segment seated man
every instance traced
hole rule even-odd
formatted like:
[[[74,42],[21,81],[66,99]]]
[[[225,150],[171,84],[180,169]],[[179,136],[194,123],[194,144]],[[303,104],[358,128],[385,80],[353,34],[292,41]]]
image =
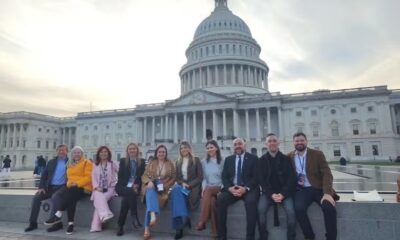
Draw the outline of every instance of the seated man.
[[[262,195],[260,198],[258,205],[260,240],[267,240],[268,236],[266,215],[270,206],[274,205],[274,219],[277,226],[279,223],[277,210],[279,204],[282,204],[286,211],[287,229],[287,240],[295,240],[296,236],[296,221],[293,198],[296,191],[296,178],[295,171],[290,158],[279,151],[279,140],[275,134],[271,133],[267,135],[265,144],[268,150],[258,161],[257,174],[258,181],[262,189]]]
[[[257,203],[259,195],[259,189],[256,174],[258,157],[256,156],[244,151],[246,146],[244,140],[240,138],[236,138],[233,142],[234,150],[235,154],[226,158],[225,161],[222,173],[222,178],[223,188],[217,199],[218,225],[218,239],[227,240],[227,229],[226,225],[227,217],[227,207],[239,200],[244,200],[246,211],[246,240],[255,240],[255,231],[257,219]]]
[[[332,186],[333,184],[333,176],[323,153],[317,150],[307,148],[307,139],[305,134],[300,132],[293,135],[294,146],[296,150],[289,153],[289,156],[293,161],[296,168],[297,176],[297,191],[295,197],[295,209],[296,217],[306,240],[315,239],[315,235],[312,229],[310,221],[307,215],[307,208],[314,202],[321,206],[323,213],[327,240],[335,240],[337,237],[337,217],[334,197],[335,193]]]
[[[57,157],[49,161],[43,172],[41,176],[39,185],[38,190],[34,196],[32,202],[31,212],[29,222],[29,227],[25,228],[25,232],[31,231],[37,228],[37,220],[41,204],[42,201],[48,199],[59,189],[65,186],[66,182],[66,164],[68,160],[67,155],[68,151],[68,147],[65,145],[59,145],[57,148]],[[51,210],[54,211],[54,209]]]

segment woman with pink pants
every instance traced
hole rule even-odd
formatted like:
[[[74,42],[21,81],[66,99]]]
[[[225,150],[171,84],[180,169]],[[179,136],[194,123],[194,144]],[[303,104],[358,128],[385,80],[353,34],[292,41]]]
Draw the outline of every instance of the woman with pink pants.
[[[93,190],[91,198],[93,202],[95,207],[92,220],[90,232],[98,232],[102,230],[102,224],[113,217],[114,215],[111,211],[108,204],[109,200],[115,195],[115,186],[117,182],[118,170],[118,165],[114,163],[111,159],[111,152],[109,148],[105,146],[101,146],[98,150],[96,155],[95,166],[92,173],[92,178]]]

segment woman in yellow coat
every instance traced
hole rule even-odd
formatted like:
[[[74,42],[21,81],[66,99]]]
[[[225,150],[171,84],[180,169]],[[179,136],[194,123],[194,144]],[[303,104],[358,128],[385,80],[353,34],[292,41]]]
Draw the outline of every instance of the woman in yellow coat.
[[[45,223],[45,225],[52,225],[47,231],[52,232],[63,228],[61,220],[62,212],[66,208],[68,216],[68,225],[66,233],[68,234],[72,234],[74,227],[74,218],[77,201],[89,196],[92,191],[92,183],[91,179],[92,171],[92,162],[84,158],[84,153],[82,148],[76,145],[72,150],[72,157],[67,163],[67,183],[65,187],[61,188],[52,196],[51,200],[53,205],[53,209],[56,211],[54,215],[49,218]]]
[[[160,208],[164,208],[167,204],[168,200],[168,195],[170,188],[174,185],[175,181],[175,169],[174,165],[167,157],[167,148],[163,145],[159,145],[156,149],[154,159],[149,162],[142,177],[142,183],[143,185],[142,189],[146,204],[145,226],[144,239],[150,239],[150,232],[149,227],[153,227],[156,223],[157,218],[160,212]]]

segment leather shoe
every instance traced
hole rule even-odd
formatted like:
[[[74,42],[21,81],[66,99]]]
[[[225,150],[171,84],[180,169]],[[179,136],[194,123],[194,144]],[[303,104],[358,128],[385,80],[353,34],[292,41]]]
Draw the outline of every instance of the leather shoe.
[[[183,236],[183,230],[182,229],[180,230],[176,230],[176,233],[174,239],[181,239]]]
[[[123,226],[119,226],[117,233],[117,236],[121,236],[125,234],[124,233]]]
[[[58,222],[60,223],[57,223],[53,225],[49,228],[48,227],[47,232],[53,232],[59,230],[63,228],[63,226],[62,222]]]
[[[30,223],[28,227],[27,228],[26,227],[24,231],[27,232],[37,229],[38,226],[37,223]]]

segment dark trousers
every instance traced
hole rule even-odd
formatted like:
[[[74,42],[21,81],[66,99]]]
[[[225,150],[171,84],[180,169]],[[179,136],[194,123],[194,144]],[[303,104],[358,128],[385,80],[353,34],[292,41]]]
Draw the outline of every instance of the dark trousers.
[[[137,216],[137,194],[132,188],[126,187],[118,187],[116,190],[119,196],[123,196],[122,197],[120,212],[118,222],[118,226],[123,226],[125,223],[128,212],[130,210],[132,221],[133,224]]]
[[[44,200],[51,198],[54,193],[58,190],[64,186],[49,186],[46,192],[44,193],[36,193],[33,198],[32,201],[30,218],[29,219],[30,223],[36,224],[40,209],[41,203]]]
[[[59,210],[62,211],[67,210],[68,220],[68,222],[73,222],[74,220],[75,213],[77,202],[85,197],[89,196],[89,194],[85,193],[85,192],[83,188],[75,187],[66,188],[68,187],[64,187],[60,189],[54,194],[53,195],[51,199],[53,205],[53,209],[54,213]]]
[[[218,237],[221,239],[227,239],[227,229],[226,225],[227,219],[227,210],[228,206],[234,203],[239,200],[244,200],[245,204],[246,214],[246,240],[255,240],[255,232],[257,220],[257,205],[259,194],[258,188],[253,190],[248,192],[243,196],[239,198],[234,196],[228,191],[223,191],[218,195],[217,200],[218,224]]]
[[[295,197],[295,207],[296,217],[299,224],[303,232],[305,238],[314,239],[315,235],[312,229],[310,221],[307,214],[307,210],[312,202],[316,202],[321,207],[323,212],[324,220],[326,231],[326,240],[336,240],[337,236],[337,219],[336,208],[332,204],[325,200],[322,204],[320,202],[323,196],[322,190],[311,187],[307,187],[297,191]]]

